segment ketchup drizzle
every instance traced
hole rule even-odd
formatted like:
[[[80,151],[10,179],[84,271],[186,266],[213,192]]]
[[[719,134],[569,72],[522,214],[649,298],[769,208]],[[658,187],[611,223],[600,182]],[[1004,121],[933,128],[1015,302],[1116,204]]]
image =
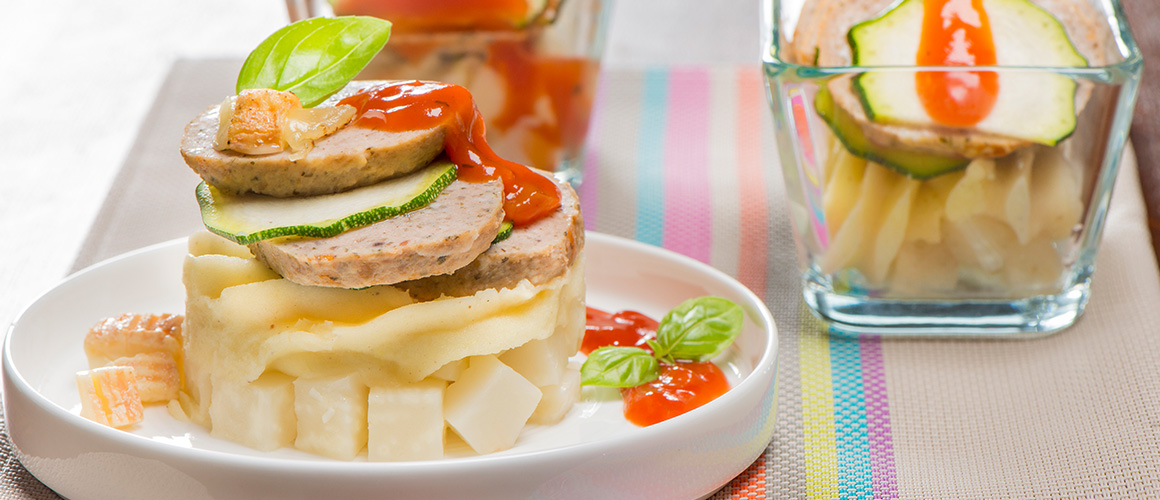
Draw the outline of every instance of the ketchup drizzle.
[[[982,0],[925,0],[920,44],[916,59],[918,65],[972,66],[995,65],[997,61],[993,38],[988,16],[982,5]],[[923,71],[916,74],[918,97],[929,115],[938,122],[953,126],[971,126],[985,118],[994,106],[999,92],[998,74],[991,71]]]
[[[444,148],[447,155],[457,166],[459,178],[469,182],[484,182],[498,178],[503,182],[505,217],[518,227],[530,224],[546,216],[560,206],[560,194],[554,182],[524,166],[499,157],[486,142],[484,121],[475,106],[470,92],[464,87],[444,83],[413,80],[394,82],[366,89],[341,100],[339,104],[352,105],[356,110],[355,126],[394,132],[421,130],[443,126],[445,131]]]
[[[586,329],[580,351],[586,355],[601,347],[608,346],[635,346],[653,352],[647,341],[655,338],[658,322],[641,313],[633,311],[622,311],[615,313],[608,313],[588,306],[586,313]]]

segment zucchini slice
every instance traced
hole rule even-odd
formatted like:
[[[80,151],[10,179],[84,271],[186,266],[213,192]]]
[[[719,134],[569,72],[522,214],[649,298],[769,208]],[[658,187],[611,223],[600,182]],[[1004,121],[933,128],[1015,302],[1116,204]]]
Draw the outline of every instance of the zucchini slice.
[[[921,180],[930,178],[963,168],[969,164],[969,159],[946,157],[898,148],[883,147],[873,143],[865,135],[861,127],[853,118],[834,103],[827,86],[823,84],[818,87],[814,102],[815,109],[845,148],[854,155],[886,166],[912,178]]]
[[[493,239],[492,244],[494,244],[504,240],[511,236],[514,229],[514,224],[508,220],[504,220],[501,224],[501,226],[495,238]]]
[[[210,231],[243,245],[262,240],[286,236],[324,238],[339,234],[347,230],[367,225],[426,206],[457,177],[456,165],[441,156],[426,167],[407,175],[339,193],[295,198],[279,198],[255,194],[235,195],[222,192],[202,182],[197,188],[196,192],[204,224]]]
[[[1052,146],[1070,135],[1076,126],[1076,82],[1067,76],[1050,71],[1018,70],[999,70],[998,75],[999,89],[997,99],[989,114],[973,127],[977,131]],[[983,0],[982,5],[990,21],[998,66],[1033,67],[1084,67],[1089,64],[1075,49],[1061,24],[1048,12],[1026,0]],[[880,17],[854,26],[848,33],[854,64],[861,66],[914,66],[920,45],[924,12],[923,0],[905,0]],[[872,71],[856,76],[854,86],[870,119],[877,122],[924,127],[941,125],[929,116],[919,99],[914,71]]]

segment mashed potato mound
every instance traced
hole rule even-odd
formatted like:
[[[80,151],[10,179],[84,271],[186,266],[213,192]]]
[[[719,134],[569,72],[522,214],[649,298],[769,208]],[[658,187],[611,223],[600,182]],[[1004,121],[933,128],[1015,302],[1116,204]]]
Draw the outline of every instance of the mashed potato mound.
[[[226,433],[226,424],[210,421],[215,387],[229,387],[233,398],[242,398],[251,382],[270,380],[354,380],[357,387],[410,387],[440,379],[453,385],[455,381],[436,372],[476,356],[500,356],[516,348],[548,338],[564,352],[564,363],[579,347],[585,323],[583,259],[561,276],[539,287],[524,281],[509,289],[482,291],[472,296],[419,302],[404,291],[386,285],[356,290],[303,286],[283,279],[255,259],[244,248],[205,232],[191,236],[183,273],[187,293],[184,350],[185,391],[181,406],[193,421]],[[286,443],[242,443],[261,449]],[[238,403],[221,401],[221,408]]]

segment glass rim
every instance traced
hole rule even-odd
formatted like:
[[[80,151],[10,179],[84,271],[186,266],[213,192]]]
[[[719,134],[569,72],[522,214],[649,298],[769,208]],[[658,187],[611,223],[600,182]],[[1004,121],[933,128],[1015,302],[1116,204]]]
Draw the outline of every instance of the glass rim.
[[[786,61],[778,57],[781,48],[780,25],[780,6],[783,0],[762,0],[762,63],[794,71],[799,75],[819,77],[855,73],[864,73],[869,70],[895,72],[933,71],[939,72],[988,71],[1001,73],[1012,72],[1058,73],[1101,76],[1111,73],[1125,73],[1138,78],[1143,64],[1143,57],[1128,24],[1121,0],[1097,0],[1111,7],[1110,27],[1113,40],[1123,58],[1119,61],[1099,66],[1086,66],[1082,67],[1060,66],[997,65],[983,66],[938,66],[900,65],[880,66],[870,65],[820,66],[804,65]],[[887,8],[892,8],[904,0],[896,0]]]

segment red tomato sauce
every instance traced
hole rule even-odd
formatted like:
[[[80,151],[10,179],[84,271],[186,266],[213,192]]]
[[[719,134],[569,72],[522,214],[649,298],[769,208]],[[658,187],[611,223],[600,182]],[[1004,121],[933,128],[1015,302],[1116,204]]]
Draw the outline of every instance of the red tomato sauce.
[[[660,363],[658,378],[654,381],[621,391],[625,417],[631,422],[639,426],[648,426],[674,417],[706,404],[728,391],[729,384],[723,372],[712,362],[679,361],[673,364]],[[612,314],[588,306],[586,329],[580,352],[587,354],[603,346],[637,346],[652,352],[646,342],[655,338],[658,322],[640,313],[633,311],[622,311]]]
[[[643,348],[651,352],[651,347],[647,346],[647,341],[655,338],[658,322],[643,314],[633,311],[623,311],[615,313],[608,313],[588,306],[586,316],[586,328],[580,351],[586,355],[601,347],[608,346],[634,346]]]
[[[336,15],[369,15],[392,21],[392,37],[386,49],[398,62],[390,65],[372,64],[369,74],[375,78],[392,79],[404,78],[445,79],[471,86],[478,99],[501,103],[501,111],[487,116],[493,145],[524,164],[544,170],[553,171],[562,159],[579,153],[587,132],[599,63],[588,57],[558,54],[545,46],[542,40],[550,29],[542,24],[547,19],[531,20],[528,0],[334,0],[331,4]],[[440,47],[450,47],[453,55],[465,40],[472,40],[472,50],[483,50],[483,61],[501,80],[497,86],[469,84],[476,76],[465,77],[458,71],[447,74],[439,52]]]
[[[993,65],[997,63],[995,48],[988,16],[982,5],[982,0],[925,0],[922,32],[916,61],[918,65],[972,66]],[[935,121],[952,126],[972,126],[988,116],[996,101],[999,90],[998,74],[987,71],[933,71],[916,73],[918,97],[927,112]]]
[[[520,147],[529,164],[544,169],[551,169],[567,151],[580,151],[589,123],[593,84],[599,69],[597,61],[585,58],[550,55],[526,41],[497,41],[490,45],[487,64],[503,79],[503,105],[499,114],[489,117],[492,125],[502,133],[521,133]],[[551,113],[552,120],[543,120],[536,108],[546,100]],[[521,129],[519,126],[521,121],[529,121],[535,125]]]
[[[717,398],[729,389],[728,381],[722,371],[712,362],[679,361],[674,364],[661,364],[659,377],[653,381],[636,387],[622,389],[625,418],[639,426],[648,426],[677,416],[699,407]]]
[[[437,82],[401,81],[370,88],[341,100],[339,104],[347,104],[356,108],[355,126],[395,132],[427,129],[445,125],[444,153],[457,165],[459,178],[469,182],[483,182],[498,178],[503,181],[505,197],[504,205],[505,217],[518,227],[529,224],[546,216],[560,206],[560,195],[554,183],[544,176],[531,171],[528,167],[501,158],[491,149],[485,138],[485,126],[469,91],[461,86]]]

